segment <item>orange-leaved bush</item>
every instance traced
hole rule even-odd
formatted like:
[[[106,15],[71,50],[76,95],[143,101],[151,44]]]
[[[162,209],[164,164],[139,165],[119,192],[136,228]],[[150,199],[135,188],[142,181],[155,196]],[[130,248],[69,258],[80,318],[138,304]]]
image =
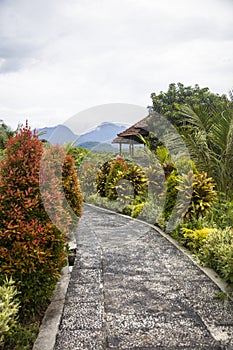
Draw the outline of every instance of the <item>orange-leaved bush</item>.
[[[83,199],[80,189],[79,181],[77,172],[75,168],[75,163],[74,158],[70,155],[66,155],[63,166],[62,171],[62,183],[65,195],[67,201],[74,213],[77,217],[81,217],[82,213],[82,209]]]
[[[81,217],[83,200],[80,190],[77,172],[75,168],[74,160],[72,156],[66,154],[63,148],[57,145],[58,146],[51,146],[45,149],[41,160],[40,173],[40,189],[43,203],[50,218],[56,225],[66,236],[70,236],[70,234],[76,227],[78,223],[78,219]],[[51,187],[53,183],[53,189]]]
[[[29,317],[45,306],[54,288],[62,268],[67,260],[65,248],[67,240],[65,234],[58,229],[45,210],[44,201],[41,195],[41,184],[46,183],[46,189],[52,199],[60,209],[63,205],[61,196],[56,197],[57,193],[64,190],[57,180],[57,163],[50,171],[50,183],[46,182],[45,162],[42,162],[43,152],[43,145],[36,134],[32,132],[26,123],[7,144],[6,157],[0,164],[0,279],[0,283],[6,275],[11,276],[16,283],[21,305],[21,317]],[[59,210],[54,214],[59,215]]]

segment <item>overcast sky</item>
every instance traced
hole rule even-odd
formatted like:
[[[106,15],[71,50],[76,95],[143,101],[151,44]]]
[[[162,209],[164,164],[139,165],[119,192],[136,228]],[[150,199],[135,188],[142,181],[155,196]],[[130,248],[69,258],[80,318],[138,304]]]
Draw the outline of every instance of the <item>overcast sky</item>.
[[[71,117],[77,114],[77,124],[81,131],[104,120],[99,116],[89,115],[84,124],[81,112],[98,105],[113,103],[130,104],[146,107],[151,103],[150,94],[168,90],[169,83],[176,82],[194,86],[197,82],[202,88],[208,86],[212,92],[227,94],[229,89],[233,87],[233,0],[69,0],[0,0],[0,119],[13,128],[27,119],[34,128],[65,123]],[[123,118],[109,115],[107,119],[121,122]],[[124,122],[133,122],[133,116],[124,116]]]

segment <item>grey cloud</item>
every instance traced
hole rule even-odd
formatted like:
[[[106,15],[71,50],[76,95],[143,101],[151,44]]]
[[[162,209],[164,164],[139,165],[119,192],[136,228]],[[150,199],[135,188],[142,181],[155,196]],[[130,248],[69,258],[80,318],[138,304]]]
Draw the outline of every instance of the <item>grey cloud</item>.
[[[0,59],[2,63],[0,66],[0,72],[3,73],[14,72],[19,70],[23,68],[35,60],[39,51],[40,47],[37,46],[29,41],[22,40],[20,41],[12,40],[8,40],[0,37]]]
[[[102,7],[95,3],[83,1],[78,2],[70,0],[66,1],[44,0],[33,2],[25,0],[0,1],[0,57],[5,61],[2,65],[2,71],[16,71],[26,66],[32,60],[36,59],[71,61],[77,57],[77,63],[91,56],[96,56],[96,61],[104,53],[109,54],[124,51],[131,51],[133,56],[139,51],[147,52],[152,46],[154,50],[161,50],[165,47],[171,47],[179,45],[179,43],[198,39],[200,38],[214,40],[233,39],[233,29],[230,10],[230,5],[226,2],[218,0],[202,2],[198,0],[187,3],[181,0],[176,2],[165,0],[161,3],[151,1],[145,2],[128,0],[126,5],[121,1],[105,1],[101,2]],[[218,14],[215,9],[221,9]],[[213,6],[208,9],[209,3]]]
[[[8,1],[0,1],[0,59],[2,63],[0,67],[0,72],[13,72],[18,70],[27,66],[28,63],[40,56],[41,52],[54,34],[53,23],[53,13],[55,9],[53,0],[48,2],[44,0],[32,3],[32,2],[25,0],[12,0]]]

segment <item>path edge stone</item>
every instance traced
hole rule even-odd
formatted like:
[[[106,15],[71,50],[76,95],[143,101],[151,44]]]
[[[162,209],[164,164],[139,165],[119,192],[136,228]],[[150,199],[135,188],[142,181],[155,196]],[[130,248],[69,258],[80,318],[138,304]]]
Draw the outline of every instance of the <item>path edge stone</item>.
[[[61,276],[56,286],[52,296],[51,301],[45,313],[35,342],[33,346],[32,350],[53,350],[55,343],[63,311],[67,289],[69,284],[71,273],[69,266],[65,266],[61,272]]]

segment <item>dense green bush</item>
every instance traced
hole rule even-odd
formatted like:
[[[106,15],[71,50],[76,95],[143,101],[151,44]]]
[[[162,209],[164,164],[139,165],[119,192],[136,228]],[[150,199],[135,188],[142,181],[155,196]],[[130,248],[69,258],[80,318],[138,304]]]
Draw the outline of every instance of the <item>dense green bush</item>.
[[[205,217],[212,210],[213,206],[216,201],[217,197],[217,193],[214,189],[215,185],[213,179],[208,177],[206,172],[198,172],[194,174],[190,172],[179,177],[179,184],[177,187],[178,190],[184,193],[184,194],[184,200],[186,196],[188,201],[190,194],[190,190],[192,190],[192,194],[189,206],[187,211],[185,217],[190,219],[194,218],[197,219],[200,217]],[[180,202],[179,204],[181,211],[183,206],[183,202]]]
[[[105,187],[105,189],[106,197],[112,200],[116,200],[118,196],[117,191],[117,184],[120,180],[124,179],[128,170],[128,163],[122,159],[121,158],[119,159],[115,159],[111,162],[110,167],[109,173],[106,178]]]
[[[208,228],[194,229],[189,229],[185,227],[182,228],[183,237],[183,241],[184,243],[192,252],[197,253],[209,236],[214,230],[213,228]]]
[[[215,224],[211,227],[206,217],[199,217],[198,219],[190,221],[189,219],[185,218],[172,234],[173,238],[177,239],[180,243],[186,247],[198,258],[200,262],[206,266],[214,269],[225,281],[233,286],[233,230],[230,226],[223,229],[217,228]]]
[[[177,187],[178,183],[178,179],[177,170],[173,170],[170,175],[166,180],[166,197],[163,212],[163,216],[165,221],[168,221],[171,215],[173,209],[175,205],[177,198],[178,191]]]
[[[165,183],[166,187],[166,197],[164,205],[163,214],[164,221],[167,222],[169,219],[176,204],[178,197],[178,192],[181,191],[183,200],[190,202],[193,184],[193,177],[197,172],[195,165],[189,158],[184,157],[179,159],[174,165],[174,170],[170,174],[170,175],[166,177]],[[181,213],[185,203],[181,203],[180,208],[181,206]],[[181,187],[181,186],[186,179],[185,186]]]
[[[102,197],[106,197],[106,183],[111,167],[111,161],[107,161],[103,163],[97,173],[96,180],[96,186],[98,194]]]
[[[198,255],[201,260],[205,265],[210,267],[214,269],[225,281],[233,286],[233,229],[227,226],[224,230],[216,229],[211,233],[203,243],[199,250]]]
[[[128,200],[127,196],[128,197],[132,194],[133,198],[141,196],[143,201],[143,196],[145,196],[147,192],[148,184],[148,179],[140,166],[130,163],[120,158],[112,161],[104,163],[100,169],[97,175],[97,187],[102,196],[105,195],[109,200],[114,200],[121,196],[123,200]]]
[[[218,227],[222,229],[226,227],[233,227],[233,214],[232,216],[233,210],[233,201],[227,200],[224,197],[221,193],[218,193],[217,199],[216,200],[210,212],[206,217],[207,220],[209,220],[210,224],[214,224]]]
[[[0,150],[4,150],[6,146],[6,144],[9,138],[13,136],[13,133],[7,125],[1,120],[0,121]]]
[[[14,327],[12,328],[12,332],[6,335],[4,341],[4,345],[0,346],[0,350],[31,350],[38,334],[39,330],[39,322],[37,321],[38,322],[26,323],[27,324],[16,323]]]
[[[16,320],[19,309],[19,303],[17,299],[16,300],[17,290],[12,279],[6,279],[3,284],[4,285],[0,285],[0,347],[4,342],[4,338],[11,333],[13,328],[15,325]]]
[[[75,142],[69,142],[62,146],[65,150],[66,154],[72,156],[74,160],[75,169],[78,171],[80,166],[81,165],[83,160],[87,155],[90,152],[86,149],[85,149],[78,147],[75,146]]]
[[[96,183],[96,176],[98,169],[98,165],[95,161],[91,160],[85,160],[81,165],[79,169],[79,177],[81,190],[84,197],[84,199],[86,199],[97,192]]]

